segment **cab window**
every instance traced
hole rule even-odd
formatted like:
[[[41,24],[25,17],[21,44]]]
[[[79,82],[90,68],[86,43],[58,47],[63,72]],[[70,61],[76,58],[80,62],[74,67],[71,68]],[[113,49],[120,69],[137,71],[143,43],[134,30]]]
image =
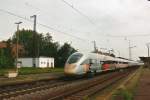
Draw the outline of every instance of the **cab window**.
[[[73,54],[72,57],[71,55],[67,62],[68,63],[70,64],[75,63],[80,59],[83,55],[79,53],[75,53],[77,54]]]

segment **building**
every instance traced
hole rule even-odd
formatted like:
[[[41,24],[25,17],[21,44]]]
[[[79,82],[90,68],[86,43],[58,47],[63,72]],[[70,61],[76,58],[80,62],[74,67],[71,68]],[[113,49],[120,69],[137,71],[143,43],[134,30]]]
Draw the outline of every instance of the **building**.
[[[54,68],[54,58],[46,57],[38,57],[40,58],[35,58],[35,63],[36,61],[35,65],[36,67],[43,68],[48,68],[46,67]],[[18,62],[20,65],[20,67],[33,67],[33,61],[32,63],[33,59],[34,58],[20,58],[19,57]]]
[[[142,61],[144,62],[144,66],[147,67],[149,67],[150,69],[150,57],[139,57],[141,60]]]
[[[16,58],[16,47],[17,45],[15,44],[10,44],[11,52],[11,56],[12,54],[13,58]],[[22,56],[26,53],[25,52],[24,47],[22,45],[18,44],[18,53],[20,53],[17,55]],[[0,49],[8,48],[8,43],[6,42],[0,42]]]

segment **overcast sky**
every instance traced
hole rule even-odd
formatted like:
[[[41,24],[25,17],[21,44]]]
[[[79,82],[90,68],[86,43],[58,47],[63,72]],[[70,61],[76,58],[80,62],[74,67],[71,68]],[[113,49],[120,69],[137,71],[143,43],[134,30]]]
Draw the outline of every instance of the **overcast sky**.
[[[44,33],[50,32],[53,37],[55,41],[59,41],[62,45],[65,41],[66,42],[72,43],[73,46],[80,51],[88,52],[93,50],[93,45],[91,41],[96,40],[98,48],[105,48],[109,49],[113,48],[115,50],[115,54],[118,55],[120,50],[120,55],[124,57],[128,58],[128,41],[131,40],[131,46],[135,46],[137,47],[132,49],[132,58],[136,59],[140,56],[147,56],[147,52],[146,43],[150,42],[150,3],[146,0],[64,0],[49,0],[0,0],[0,40],[9,39],[7,38],[11,37],[16,30],[16,26],[14,23],[18,21],[24,22],[20,25],[20,29],[24,28],[27,29],[32,29],[33,22],[28,21],[10,14],[14,14],[31,20],[30,17],[31,15],[36,14],[37,16],[37,21],[39,24],[37,26],[37,31]],[[40,25],[40,24],[48,26],[49,28],[44,27]],[[72,5],[71,8],[68,4]],[[127,37],[125,40],[125,35]]]

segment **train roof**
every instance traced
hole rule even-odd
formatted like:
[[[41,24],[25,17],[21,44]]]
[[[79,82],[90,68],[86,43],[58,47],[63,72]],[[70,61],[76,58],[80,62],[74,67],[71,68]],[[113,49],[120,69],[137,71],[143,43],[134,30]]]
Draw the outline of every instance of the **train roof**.
[[[107,60],[108,62],[108,60],[111,61],[123,62],[136,63],[136,61],[130,60],[123,58],[119,57],[118,59],[118,57],[114,57],[100,54],[95,53],[91,53],[79,52],[75,52],[78,53],[83,54],[83,55],[88,57],[100,59],[100,60],[105,61]]]

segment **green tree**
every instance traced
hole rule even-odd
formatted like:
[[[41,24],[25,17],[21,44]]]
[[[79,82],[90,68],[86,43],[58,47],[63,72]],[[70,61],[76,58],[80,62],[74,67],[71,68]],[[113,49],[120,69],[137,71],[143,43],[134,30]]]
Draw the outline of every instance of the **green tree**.
[[[30,30],[24,30],[24,29],[19,31],[19,44],[23,45],[25,50],[25,54],[24,57],[33,57],[35,52],[38,52],[39,54],[39,56],[54,57],[55,59],[55,66],[64,66],[65,62],[70,55],[74,52],[76,51],[70,44],[66,43],[62,46],[59,46],[61,45],[57,42],[54,42],[51,35],[49,34],[51,33],[46,33],[46,35],[43,35],[43,33],[36,33],[36,39],[34,42],[33,36],[34,32]],[[13,43],[16,43],[16,38],[15,36],[17,35],[14,35],[12,39]],[[34,43],[35,42],[37,43]]]
[[[56,65],[59,66],[64,66],[65,63],[69,56],[73,53],[77,51],[78,50],[76,50],[68,43],[64,43],[64,45],[60,47],[59,51],[58,49],[58,54],[56,58]]]
[[[0,67],[4,67],[2,68],[6,67],[4,68],[9,67],[14,67],[14,60],[12,56],[11,51],[12,47],[11,49],[11,43],[10,39],[6,42],[4,43],[7,43],[7,47],[5,48],[1,48],[0,51]]]

